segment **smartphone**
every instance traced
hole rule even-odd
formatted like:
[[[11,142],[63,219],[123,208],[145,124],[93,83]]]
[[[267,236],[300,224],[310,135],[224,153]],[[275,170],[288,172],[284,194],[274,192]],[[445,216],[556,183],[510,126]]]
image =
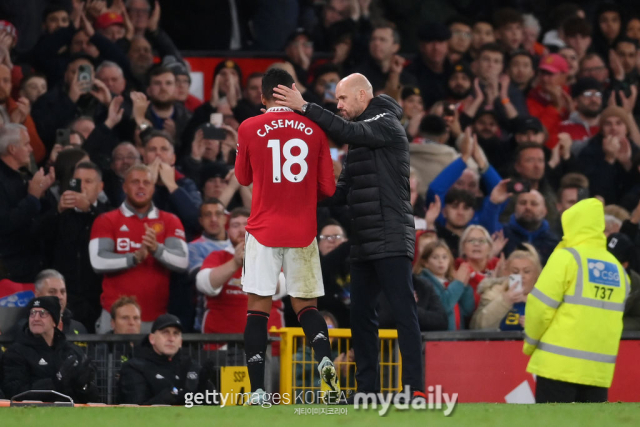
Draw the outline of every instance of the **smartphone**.
[[[69,181],[69,188],[70,190],[78,193],[82,193],[81,184],[81,179],[76,179],[74,178]]]
[[[210,123],[214,126],[218,128],[222,126],[223,122],[223,114],[221,113],[212,113],[210,116]]]
[[[589,198],[590,197],[589,190],[588,188],[579,188],[577,191],[577,200],[578,202]]]
[[[210,123],[208,123],[202,126],[203,135],[204,139],[224,141],[226,138],[226,131],[215,126]]]
[[[78,67],[77,81],[82,83],[82,92],[87,93],[91,90],[92,86],[92,67],[86,64],[81,64]]]
[[[526,193],[531,191],[531,186],[530,182],[526,180],[512,179],[507,185],[507,192],[515,194]]]
[[[56,144],[60,144],[64,147],[70,145],[70,129],[57,129],[56,132]]]
[[[455,111],[456,107],[455,104],[451,103],[449,103],[444,105],[443,114],[444,116],[448,116],[451,117],[455,115]]]
[[[339,150],[336,148],[330,148],[330,154],[333,161],[339,161]]]
[[[337,99],[335,97],[336,83],[326,83],[325,86],[324,99],[327,100],[333,100]]]
[[[509,275],[509,288],[518,291],[522,291],[522,276],[519,274],[511,274],[513,275]]]

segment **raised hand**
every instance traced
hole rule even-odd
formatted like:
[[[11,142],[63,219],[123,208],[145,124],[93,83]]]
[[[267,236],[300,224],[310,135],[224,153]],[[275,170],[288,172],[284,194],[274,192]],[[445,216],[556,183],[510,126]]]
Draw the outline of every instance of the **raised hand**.
[[[109,106],[108,115],[107,119],[105,120],[105,124],[108,128],[113,129],[122,119],[124,111],[121,107],[124,100],[122,96],[115,96],[112,100]]]
[[[427,229],[435,229],[435,222],[440,214],[441,210],[441,201],[439,196],[435,194],[435,198],[434,202],[430,203],[425,216],[425,220],[427,224]]]

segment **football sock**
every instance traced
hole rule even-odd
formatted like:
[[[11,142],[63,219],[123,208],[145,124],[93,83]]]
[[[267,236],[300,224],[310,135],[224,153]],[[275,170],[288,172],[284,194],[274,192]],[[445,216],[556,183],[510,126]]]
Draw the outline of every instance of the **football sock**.
[[[251,384],[251,391],[254,392],[258,389],[265,389],[264,381],[265,373],[265,353],[267,348],[268,338],[267,326],[269,314],[264,312],[248,310],[247,315],[247,321],[244,334],[244,341],[247,365]]]
[[[332,360],[331,353],[331,348],[328,337],[328,329],[324,319],[315,306],[309,306],[301,309],[297,316],[300,323],[304,331],[307,341],[312,347],[315,353],[316,361],[320,362],[325,356]]]

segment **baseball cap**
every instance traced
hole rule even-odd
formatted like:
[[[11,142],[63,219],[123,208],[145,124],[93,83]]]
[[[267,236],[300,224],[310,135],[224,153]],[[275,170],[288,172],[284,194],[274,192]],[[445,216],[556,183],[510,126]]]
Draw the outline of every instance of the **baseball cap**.
[[[413,95],[417,95],[420,96],[421,94],[420,90],[418,87],[410,86],[404,86],[402,90],[401,95],[401,99],[404,100]]]
[[[38,297],[31,300],[27,306],[28,309],[30,310],[34,308],[41,308],[47,311],[52,317],[56,326],[60,322],[61,310],[60,302],[58,298],[59,297],[49,296],[43,297]]]
[[[171,70],[175,76],[183,75],[190,77],[189,71],[186,64],[177,60],[174,56],[168,55],[162,60],[162,65]]]
[[[626,235],[622,233],[612,233],[607,239],[607,250],[616,257],[616,258],[621,264],[625,262],[632,262],[634,256],[636,256],[636,250],[633,241]]]
[[[16,43],[18,38],[18,34],[15,26],[10,22],[6,20],[0,20],[0,33],[4,32],[8,34],[14,38],[14,44]]]
[[[592,78],[582,78],[577,80],[571,88],[571,94],[574,99],[581,95],[588,90],[593,90],[602,91],[602,85],[596,79]]]
[[[425,24],[419,29],[418,33],[418,37],[421,42],[446,41],[451,38],[451,33],[448,27],[442,23],[436,22],[430,22]]]
[[[309,41],[313,40],[309,32],[305,29],[301,27],[299,27],[294,30],[289,36],[287,40],[286,45],[290,44],[293,41],[299,36],[305,36]]]
[[[242,81],[242,71],[238,64],[233,60],[231,59],[226,59],[222,61],[215,67],[214,72],[214,74],[213,72],[214,78],[222,69],[226,68],[230,68],[235,69],[238,75],[240,81]]]
[[[453,66],[453,69],[449,78],[454,74],[458,73],[462,73],[468,76],[469,79],[472,80],[475,78],[474,74],[470,68],[466,63],[462,62],[459,63]]]
[[[108,12],[102,14],[95,19],[94,26],[97,29],[104,29],[112,25],[118,24],[119,25],[124,25],[124,21],[123,16],[119,14],[114,12]]]
[[[548,71],[554,74],[561,73],[569,73],[569,67],[567,62],[561,55],[552,53],[541,59],[538,69]]]
[[[183,327],[178,317],[174,315],[170,314],[165,314],[158,317],[154,322],[152,326],[151,332],[153,333],[159,330],[164,329],[168,327],[174,327],[178,328],[183,333]]]
[[[221,162],[217,161],[206,164],[203,168],[201,173],[201,177],[203,185],[210,179],[215,178],[222,178],[224,179],[229,172],[230,169],[229,166]]]
[[[518,134],[528,132],[526,131],[532,130],[536,132],[543,132],[544,130],[543,126],[539,119],[535,117],[531,116],[518,116],[514,121],[514,133]]]

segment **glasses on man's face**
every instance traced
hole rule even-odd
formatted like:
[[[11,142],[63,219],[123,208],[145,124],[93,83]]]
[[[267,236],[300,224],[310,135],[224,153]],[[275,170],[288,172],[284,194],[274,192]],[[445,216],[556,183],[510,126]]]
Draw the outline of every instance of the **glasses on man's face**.
[[[136,156],[132,155],[130,156],[117,156],[113,158],[114,162],[120,162],[127,161],[134,162],[137,158]]]
[[[454,30],[453,32],[452,30],[452,35],[455,36],[463,37],[464,38],[469,39],[472,37],[472,33],[467,31],[459,30]]]
[[[339,234],[335,234],[337,235],[320,235],[319,238],[321,240],[326,240],[329,242],[331,242],[341,240],[345,237],[344,236]]]
[[[296,41],[292,43],[295,46],[301,46],[307,48],[312,48],[313,46],[313,42],[308,41],[306,42]]]
[[[581,71],[583,71],[583,73],[587,73],[600,72],[606,70],[606,66],[596,66],[594,67],[585,68]]]
[[[589,98],[593,97],[602,98],[602,92],[593,90],[589,90],[582,93],[582,95]]]
[[[469,239],[465,240],[465,243],[469,243],[473,245],[480,245],[488,242],[484,239],[472,238],[473,239]]]
[[[49,315],[48,311],[44,310],[31,309],[29,315],[30,313],[30,317],[34,318],[38,316],[38,314],[40,318],[45,318],[49,316]]]

